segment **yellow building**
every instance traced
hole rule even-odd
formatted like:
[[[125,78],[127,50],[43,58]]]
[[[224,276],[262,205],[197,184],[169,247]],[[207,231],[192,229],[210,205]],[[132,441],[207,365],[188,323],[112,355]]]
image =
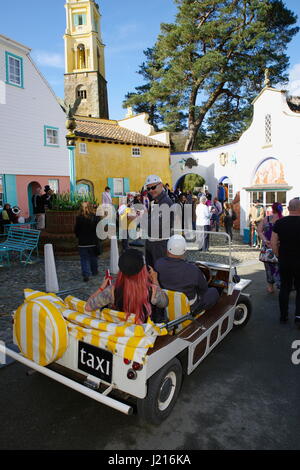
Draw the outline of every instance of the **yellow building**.
[[[105,76],[104,46],[101,38],[100,17],[99,7],[94,0],[67,0],[66,7],[67,28],[64,38],[65,44],[65,103],[71,108],[76,121],[75,138],[76,149],[74,158],[77,189],[81,191],[91,191],[101,203],[101,194],[108,185],[114,198],[133,191],[137,192],[141,190],[148,174],[158,174],[164,182],[171,182],[170,161],[170,149],[169,134],[165,132],[156,133],[153,128],[148,122],[147,114],[132,115],[132,110],[125,119],[117,121],[108,119],[107,90]]]
[[[147,123],[147,115],[141,114],[120,121],[116,121],[82,117],[76,116],[76,151],[75,158],[77,189],[84,191],[88,190],[93,193],[99,202],[101,202],[101,194],[108,185],[111,189],[112,197],[122,196],[129,192],[139,192],[145,183],[146,176],[150,174],[158,174],[165,183],[171,181],[170,166],[169,167],[170,149],[166,132],[149,135],[153,131],[151,126]],[[147,136],[130,129],[135,128],[149,132]]]

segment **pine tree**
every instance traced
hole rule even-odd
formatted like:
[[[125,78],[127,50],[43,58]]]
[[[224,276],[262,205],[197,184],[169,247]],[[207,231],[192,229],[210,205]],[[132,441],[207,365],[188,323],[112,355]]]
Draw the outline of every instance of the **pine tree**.
[[[190,150],[194,148],[199,130],[206,135],[205,144],[212,141],[212,135],[216,130],[216,143],[223,132],[233,132],[233,136],[237,136],[244,128],[243,123],[238,123],[238,119],[249,119],[250,111],[250,103],[262,88],[265,69],[269,67],[272,84],[286,82],[287,76],[288,58],[286,54],[287,45],[299,29],[295,24],[297,19],[293,12],[287,9],[281,0],[174,0],[178,5],[178,12],[174,24],[161,24],[161,32],[143,67],[142,73],[148,84],[147,92],[130,93],[131,104],[136,98],[141,103],[150,103],[155,107],[157,124],[161,120],[168,130],[182,130],[186,117],[187,135],[185,150]]]

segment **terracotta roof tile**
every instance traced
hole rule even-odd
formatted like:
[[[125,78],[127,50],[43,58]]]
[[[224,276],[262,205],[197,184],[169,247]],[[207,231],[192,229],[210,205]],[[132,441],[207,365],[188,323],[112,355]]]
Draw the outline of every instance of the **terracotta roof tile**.
[[[115,121],[95,121],[84,119],[76,118],[76,123],[75,136],[112,142],[127,144],[151,146],[168,148],[169,145],[138,133],[122,127]]]

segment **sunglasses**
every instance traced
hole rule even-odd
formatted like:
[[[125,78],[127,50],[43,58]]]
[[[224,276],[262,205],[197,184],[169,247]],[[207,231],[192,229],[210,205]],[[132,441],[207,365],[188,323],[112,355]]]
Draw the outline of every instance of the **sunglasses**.
[[[157,183],[156,185],[149,187],[147,187],[147,191],[153,190],[157,189],[155,188],[161,183]]]

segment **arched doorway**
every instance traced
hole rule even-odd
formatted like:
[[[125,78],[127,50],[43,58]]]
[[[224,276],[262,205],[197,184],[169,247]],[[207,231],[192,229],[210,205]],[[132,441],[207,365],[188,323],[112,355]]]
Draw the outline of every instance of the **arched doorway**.
[[[233,185],[231,179],[227,176],[223,176],[219,179],[218,183],[223,183],[226,193],[226,198],[228,202],[232,203],[234,198]]]
[[[34,181],[29,183],[27,188],[28,202],[28,211],[30,219],[33,220],[34,218],[33,208],[32,203],[32,196],[37,193],[37,189],[42,187],[40,183],[36,181]]]
[[[200,175],[194,173],[190,173],[182,176],[177,180],[174,186],[174,190],[178,189],[182,192],[186,193],[190,191],[193,193],[198,193],[200,190],[205,184],[205,179]]]

